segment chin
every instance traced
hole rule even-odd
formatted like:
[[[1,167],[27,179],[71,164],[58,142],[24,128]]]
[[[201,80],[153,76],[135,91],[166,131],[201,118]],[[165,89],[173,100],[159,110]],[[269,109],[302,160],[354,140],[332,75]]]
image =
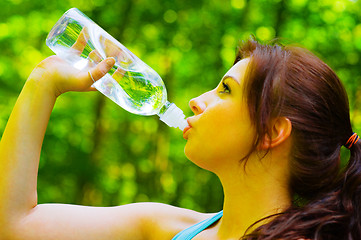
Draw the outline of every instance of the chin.
[[[212,169],[216,166],[215,161],[214,163],[214,158],[210,158],[210,154],[206,154],[202,153],[199,151],[192,149],[186,145],[184,149],[185,156],[192,162],[196,165],[201,168],[209,171],[214,172]]]

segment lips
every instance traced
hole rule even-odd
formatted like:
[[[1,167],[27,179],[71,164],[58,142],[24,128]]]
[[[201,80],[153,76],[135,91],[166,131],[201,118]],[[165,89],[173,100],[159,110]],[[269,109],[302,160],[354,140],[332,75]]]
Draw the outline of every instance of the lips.
[[[191,128],[192,127],[188,126],[183,130],[183,138],[186,139],[187,139],[187,135],[189,135],[187,133]]]
[[[189,118],[188,120],[187,118],[188,126],[184,128],[183,133],[183,138],[187,140],[188,138],[188,133],[189,131],[192,127],[189,121]]]

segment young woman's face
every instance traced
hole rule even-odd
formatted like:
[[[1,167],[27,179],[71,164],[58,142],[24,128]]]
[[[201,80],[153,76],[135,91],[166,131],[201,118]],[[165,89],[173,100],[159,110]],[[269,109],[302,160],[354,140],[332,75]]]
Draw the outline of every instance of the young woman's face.
[[[188,158],[200,167],[213,171],[223,166],[231,165],[227,163],[236,163],[246,155],[250,150],[255,132],[250,120],[247,104],[243,92],[244,77],[249,61],[248,57],[236,63],[224,76],[218,86],[214,89],[199,96],[191,100],[189,105],[195,115],[187,119],[190,126],[189,130],[185,130],[184,137],[187,141],[185,148],[185,153]]]

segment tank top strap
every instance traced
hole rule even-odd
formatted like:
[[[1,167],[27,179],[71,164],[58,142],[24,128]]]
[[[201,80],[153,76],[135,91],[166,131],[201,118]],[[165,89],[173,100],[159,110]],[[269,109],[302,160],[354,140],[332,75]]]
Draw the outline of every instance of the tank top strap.
[[[223,215],[223,211],[221,211],[217,213],[217,214],[210,218],[204,220],[182,231],[177,234],[172,240],[190,240],[198,234],[210,226],[214,223],[218,221]]]

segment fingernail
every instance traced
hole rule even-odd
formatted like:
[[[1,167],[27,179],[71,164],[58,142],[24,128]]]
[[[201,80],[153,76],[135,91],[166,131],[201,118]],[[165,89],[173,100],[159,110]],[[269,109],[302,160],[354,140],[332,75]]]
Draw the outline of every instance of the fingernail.
[[[105,60],[106,62],[109,66],[113,66],[115,63],[115,58],[113,57],[109,57],[111,58],[108,58]]]

